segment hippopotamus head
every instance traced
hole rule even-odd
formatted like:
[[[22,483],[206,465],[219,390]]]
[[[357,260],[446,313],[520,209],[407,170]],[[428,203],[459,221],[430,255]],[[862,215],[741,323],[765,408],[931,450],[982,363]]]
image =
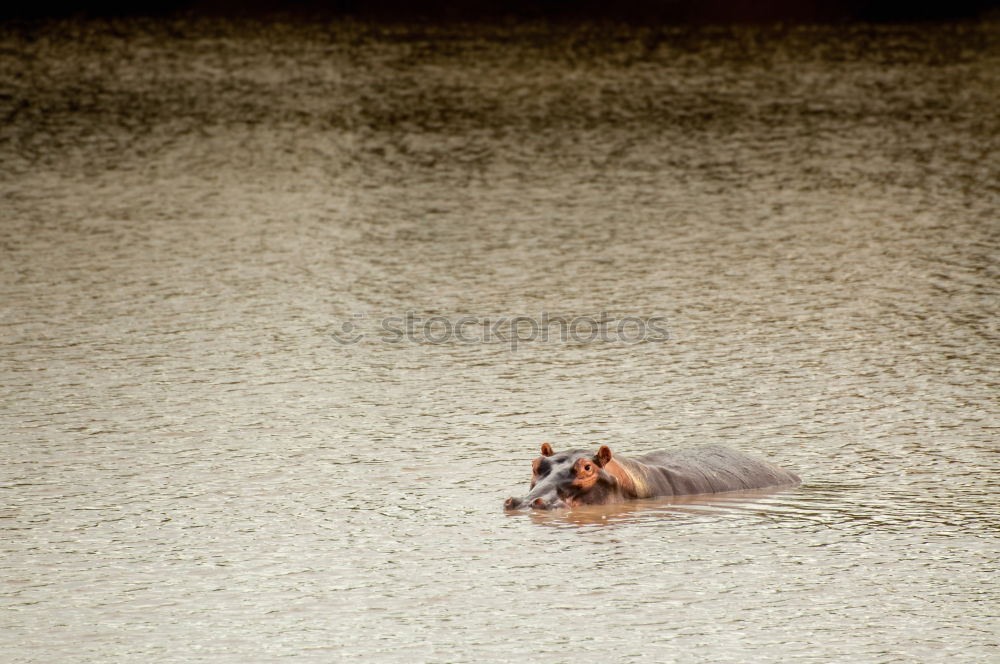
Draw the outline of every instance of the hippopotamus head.
[[[620,501],[621,495],[618,479],[604,468],[612,459],[611,449],[604,445],[596,452],[585,450],[572,450],[555,454],[550,444],[546,443],[541,446],[541,456],[532,461],[532,476],[529,493],[523,498],[508,497],[503,506],[509,511],[522,508],[543,509],[569,508],[580,505],[603,504]]]

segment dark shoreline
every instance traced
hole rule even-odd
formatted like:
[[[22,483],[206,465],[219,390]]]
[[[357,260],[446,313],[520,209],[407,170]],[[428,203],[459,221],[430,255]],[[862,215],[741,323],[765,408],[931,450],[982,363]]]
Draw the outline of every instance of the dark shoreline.
[[[622,0],[612,3],[595,1],[569,2],[556,0],[475,2],[470,0],[413,3],[400,0],[341,0],[282,3],[271,0],[187,0],[153,0],[140,5],[122,0],[103,0],[97,2],[42,0],[37,2],[6,6],[0,10],[0,22],[15,19],[155,18],[200,17],[250,18],[299,22],[351,19],[380,22],[422,22],[433,23],[488,22],[513,23],[525,21],[580,22],[612,22],[648,25],[795,23],[818,23],[827,24],[977,20],[995,18],[1000,14],[1000,4],[994,0],[962,0],[934,4],[905,2],[901,0],[843,0],[822,3],[798,2],[794,0],[765,0],[747,3],[736,0]]]

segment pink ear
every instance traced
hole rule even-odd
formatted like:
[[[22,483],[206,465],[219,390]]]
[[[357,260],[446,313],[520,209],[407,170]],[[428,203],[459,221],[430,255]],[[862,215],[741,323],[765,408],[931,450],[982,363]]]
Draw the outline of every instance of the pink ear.
[[[555,453],[549,443],[543,443],[541,447],[541,454],[546,457],[551,456]]]
[[[612,453],[609,447],[605,445],[600,447],[595,458],[596,463],[600,466],[603,467],[612,460]]]

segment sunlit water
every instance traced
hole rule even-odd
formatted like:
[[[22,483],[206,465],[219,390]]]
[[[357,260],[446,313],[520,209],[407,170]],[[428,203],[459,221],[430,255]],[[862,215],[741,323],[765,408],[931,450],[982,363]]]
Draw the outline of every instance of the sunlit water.
[[[4,662],[212,661],[620,661],[985,662],[997,658],[998,628],[998,257],[1000,253],[1000,63],[997,25],[644,31],[528,26],[501,29],[134,23],[5,27],[0,44],[0,137],[3,476],[0,641]],[[540,514],[504,515],[502,499],[527,490],[529,462],[545,440],[560,448],[606,442],[620,455],[713,442],[760,454],[804,477],[797,490]],[[641,343],[586,341],[387,343],[377,334],[381,318],[416,316],[664,315],[671,338]],[[334,340],[346,323],[364,337],[352,345]]]

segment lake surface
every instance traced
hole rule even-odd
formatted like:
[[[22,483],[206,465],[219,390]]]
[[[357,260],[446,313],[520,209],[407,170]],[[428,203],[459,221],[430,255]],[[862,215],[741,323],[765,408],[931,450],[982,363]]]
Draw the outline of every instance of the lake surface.
[[[351,661],[994,662],[1000,645],[1000,457],[998,451],[1000,364],[1000,24],[761,28],[474,27],[138,21],[6,25],[0,35],[0,391],[3,463],[0,514],[0,646],[6,662]],[[717,443],[764,456],[804,477],[798,489],[545,514],[503,514],[502,500],[526,491],[531,460],[546,440],[557,449],[605,444],[621,455]],[[609,330],[627,317],[665,319],[666,337],[514,339],[502,318],[591,317]],[[390,334],[410,312],[413,335]],[[464,338],[444,334],[465,316]]]

